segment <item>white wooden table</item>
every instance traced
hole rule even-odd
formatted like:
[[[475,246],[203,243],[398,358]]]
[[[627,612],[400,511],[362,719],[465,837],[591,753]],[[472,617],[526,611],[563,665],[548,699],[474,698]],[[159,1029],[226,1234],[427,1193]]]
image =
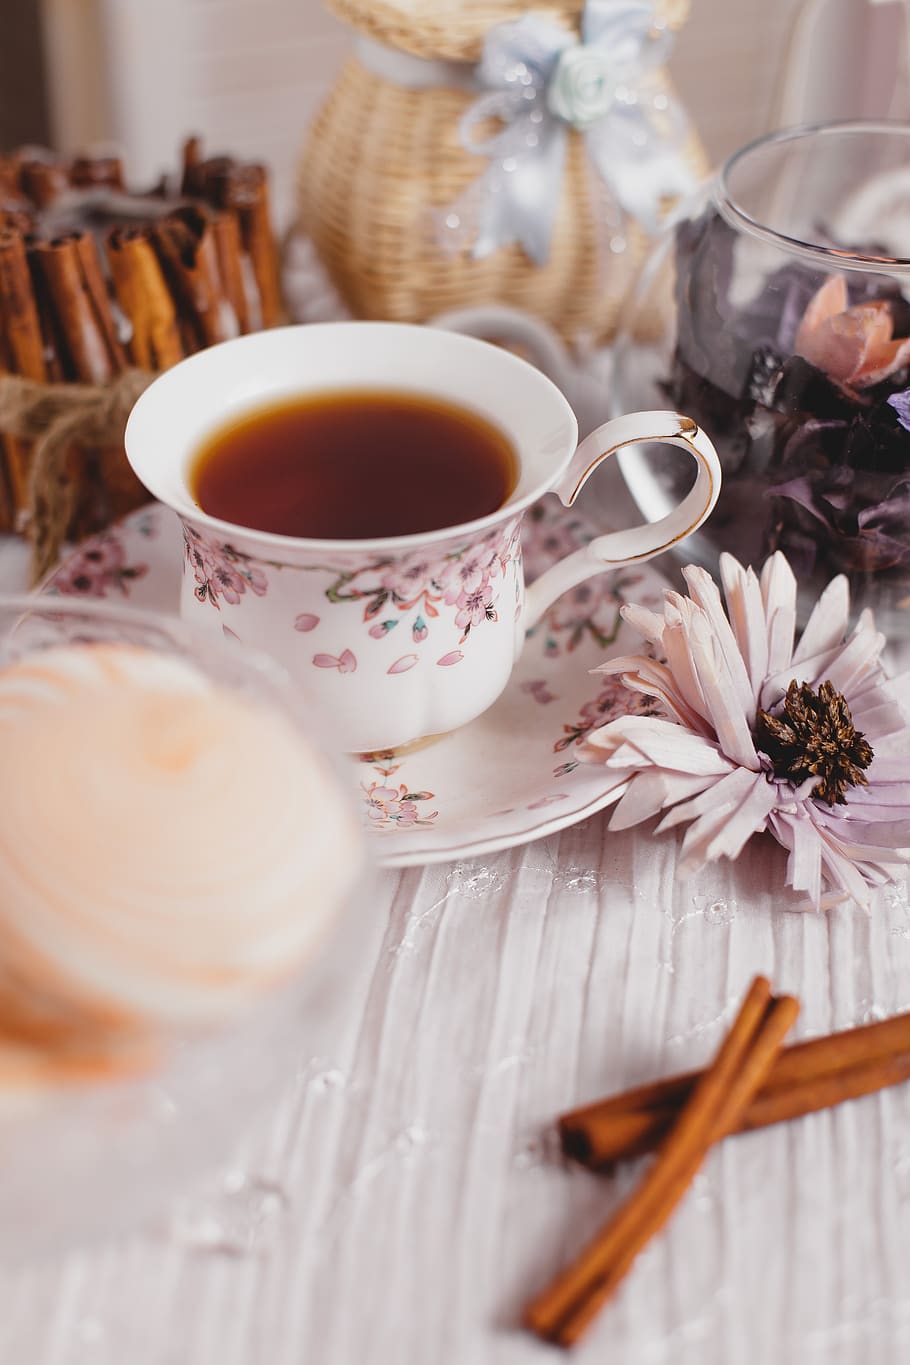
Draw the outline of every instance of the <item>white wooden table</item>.
[[[655,837],[651,829],[613,836],[597,817],[552,839],[486,859],[380,876],[353,1008],[329,1055],[302,1058],[279,1106],[263,1118],[243,1151],[169,1222],[121,1245],[0,1276],[1,1365],[520,1365],[558,1357],[516,1327],[520,1304],[582,1244],[639,1173],[632,1166],[610,1181],[565,1168],[554,1154],[550,1124],[557,1112],[594,1096],[703,1062],[716,1046],[751,977],[759,970],[802,999],[799,1036],[823,1033],[910,1008],[910,903],[906,883],[881,893],[870,916],[850,907],[819,917],[787,911],[783,854],[771,843],[754,843],[738,862],[680,881],[674,836]],[[897,1365],[910,1359],[910,1085],[727,1143],[713,1154],[670,1227],[647,1251],[574,1359],[646,1365]],[[1,545],[0,589],[25,582],[20,546]]]

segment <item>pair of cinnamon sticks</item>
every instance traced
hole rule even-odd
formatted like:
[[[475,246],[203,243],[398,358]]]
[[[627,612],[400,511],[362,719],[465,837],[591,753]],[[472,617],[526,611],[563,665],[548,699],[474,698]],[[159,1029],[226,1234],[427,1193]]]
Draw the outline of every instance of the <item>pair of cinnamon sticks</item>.
[[[886,1020],[798,1043],[783,1049],[766,1080],[743,1113],[735,1132],[745,1132],[793,1119],[875,1092],[910,1079],[910,1012]],[[703,1072],[693,1071],[648,1084],[566,1113],[557,1121],[563,1150],[568,1157],[595,1171],[609,1171],[616,1163],[652,1152],[664,1139]]]
[[[757,977],[732,1028],[710,1068],[647,1085],[567,1114],[558,1121],[564,1152],[595,1170],[607,1170],[619,1161],[657,1149],[656,1160],[639,1187],[576,1261],[527,1306],[525,1323],[542,1338],[566,1347],[575,1343],[616,1288],[643,1246],[667,1222],[713,1143],[730,1134],[790,1119],[860,1096],[910,1078],[910,1014],[781,1049],[799,1008],[792,996],[772,997],[768,980]]]
[[[258,310],[255,316],[248,319],[242,330],[252,330],[273,325],[277,321],[281,311],[279,276],[268,197],[268,179],[265,167],[258,163],[242,163],[226,155],[202,159],[200,139],[192,137],[184,144],[181,192],[191,197],[202,199],[223,216],[236,221],[242,246],[248,257],[257,286],[257,298],[251,301],[252,308]]]

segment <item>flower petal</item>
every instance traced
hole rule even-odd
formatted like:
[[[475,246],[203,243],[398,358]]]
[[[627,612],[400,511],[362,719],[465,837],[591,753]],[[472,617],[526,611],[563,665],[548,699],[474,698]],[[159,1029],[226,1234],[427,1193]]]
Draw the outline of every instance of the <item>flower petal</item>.
[[[680,693],[673,674],[666,665],[642,655],[619,657],[595,668],[590,672],[608,675],[619,675],[623,684],[631,690],[653,697],[661,703],[674,718],[687,727],[701,733],[708,734],[710,728],[704,717],[690,708]]]
[[[768,635],[760,585],[752,568],[744,569],[732,555],[725,553],[719,558],[725,598],[733,631],[745,664],[754,696],[758,695],[760,686],[768,671]]]
[[[807,815],[798,813],[781,820],[780,830],[774,830],[777,837],[789,850],[787,869],[787,879],[793,890],[805,892],[812,903],[818,906],[821,896],[821,878],[822,870],[821,845],[811,821]],[[790,836],[788,842],[782,835]]]
[[[838,574],[825,588],[816,602],[793,656],[793,663],[799,663],[811,657],[828,651],[843,641],[846,633],[849,617],[849,587],[847,577]]]
[[[725,775],[734,767],[713,741],[690,733],[673,722],[652,717],[624,716],[593,731],[586,737],[585,744],[601,751],[603,761],[609,762],[621,752],[629,753],[638,766],[652,765],[692,775]]]
[[[711,632],[707,617],[703,614],[693,619],[689,643],[691,659],[704,697],[707,711],[722,751],[732,761],[754,771],[760,767],[748,722],[741,706],[722,651]]]
[[[827,668],[824,677],[818,677],[814,687],[825,681],[830,681],[837,691],[843,694],[849,702],[851,696],[874,669],[886,643],[885,635],[872,629],[853,635],[838,656]]]
[[[712,812],[727,814],[735,808],[752,787],[757,775],[736,767],[710,788],[686,803],[677,806],[666,815],[656,829],[659,833]]]
[[[827,835],[825,831],[818,830],[823,865],[827,870],[827,879],[850,896],[861,906],[866,907],[869,902],[869,874],[873,872],[874,865],[866,864],[865,874],[839,846],[838,841]]]
[[[778,673],[769,677],[763,682],[760,692],[760,704],[764,710],[771,710],[785,695],[791,680],[817,686],[817,679],[825,680],[828,676],[828,669],[838,660],[843,646],[838,646],[804,661],[798,666],[794,660],[789,667]]]
[[[751,726],[755,718],[755,694],[734,633],[724,609],[720,593],[712,577],[703,569],[691,564],[682,570],[691,596],[705,614],[725,657],[732,683],[735,688],[744,714]]]
[[[675,620],[665,628],[663,639],[663,647],[666,654],[667,664],[672,674],[681,697],[689,709],[704,720],[709,719],[705,699],[694,669],[688,645],[688,627],[678,613],[674,613]]]
[[[609,823],[610,830],[621,830],[629,828],[657,814],[660,810],[696,795],[708,785],[713,786],[717,778],[651,769],[634,776],[614,811]]]
[[[387,670],[387,674],[391,675],[403,673],[414,667],[418,662],[419,655],[412,653],[399,657]]]
[[[828,319],[846,311],[849,301],[845,276],[831,274],[813,296],[805,311],[796,336],[795,348],[799,353],[801,344]]]
[[[850,702],[850,709],[854,724],[865,736],[876,751],[887,740],[890,749],[900,743],[901,752],[910,754],[910,733],[907,729],[907,718],[898,704],[887,700],[882,700],[880,687]]]
[[[624,604],[620,609],[621,615],[628,625],[650,643],[656,646],[660,646],[665,623],[664,618],[646,607],[635,604]]]
[[[768,658],[767,671],[773,673],[783,670],[789,665],[793,653],[796,619],[796,579],[788,562],[782,553],[776,551],[764,564],[760,578],[760,584],[768,631]]]
[[[910,338],[903,338],[898,340],[885,342],[869,347],[860,364],[852,375],[851,382],[856,388],[863,389],[872,387],[896,371],[905,367],[910,361]]]
[[[738,770],[705,795],[714,797],[709,810],[694,822],[684,837],[681,852],[680,873],[687,875],[705,863],[721,857],[736,858],[752,835],[763,830],[778,798],[773,784],[768,782],[763,773],[750,773],[746,770]]]

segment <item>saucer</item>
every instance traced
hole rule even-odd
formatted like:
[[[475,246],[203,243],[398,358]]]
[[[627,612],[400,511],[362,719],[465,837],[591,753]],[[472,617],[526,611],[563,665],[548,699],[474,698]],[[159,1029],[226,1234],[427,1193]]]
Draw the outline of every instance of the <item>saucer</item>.
[[[625,690],[617,679],[589,673],[608,657],[641,650],[641,639],[622,622],[620,607],[625,600],[659,608],[667,581],[647,563],[592,578],[559,599],[531,632],[505,692],[490,710],[459,731],[422,742],[403,751],[367,754],[351,759],[351,777],[381,866],[400,868],[484,854],[539,839],[593,815],[617,795],[608,791],[602,768],[579,762],[577,745],[594,727],[650,703]],[[156,504],[135,512],[103,533],[83,543],[42,585],[40,592],[129,601],[145,609],[178,613],[184,542],[179,521],[172,511]],[[523,550],[528,580],[602,531],[548,496],[529,511],[523,526]]]

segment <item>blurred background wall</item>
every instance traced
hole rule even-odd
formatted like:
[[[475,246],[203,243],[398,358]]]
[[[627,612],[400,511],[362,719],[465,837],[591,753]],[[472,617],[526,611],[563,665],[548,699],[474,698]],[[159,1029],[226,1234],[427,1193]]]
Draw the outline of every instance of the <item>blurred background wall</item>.
[[[28,140],[45,142],[50,136],[49,111],[45,97],[46,80],[42,40],[40,7],[36,0],[3,0],[0,12],[0,147],[9,146]]]
[[[163,167],[174,164],[176,149],[189,130],[202,133],[211,152],[226,150],[271,162],[279,216],[284,219],[291,205],[294,166],[305,126],[343,58],[348,40],[345,30],[323,10],[318,0],[2,0],[4,37],[0,57],[0,146],[50,137],[63,151],[110,139],[124,147],[133,180],[153,179]],[[783,102],[788,122],[804,113],[887,112],[873,107],[887,84],[881,62],[894,62],[902,6],[898,0],[693,0],[691,17],[680,38],[671,64],[679,89],[715,160],[767,129]],[[810,58],[786,97],[779,88],[780,71],[793,34]],[[879,60],[875,72],[856,52],[871,45]],[[44,35],[43,55],[38,37],[40,22]]]

